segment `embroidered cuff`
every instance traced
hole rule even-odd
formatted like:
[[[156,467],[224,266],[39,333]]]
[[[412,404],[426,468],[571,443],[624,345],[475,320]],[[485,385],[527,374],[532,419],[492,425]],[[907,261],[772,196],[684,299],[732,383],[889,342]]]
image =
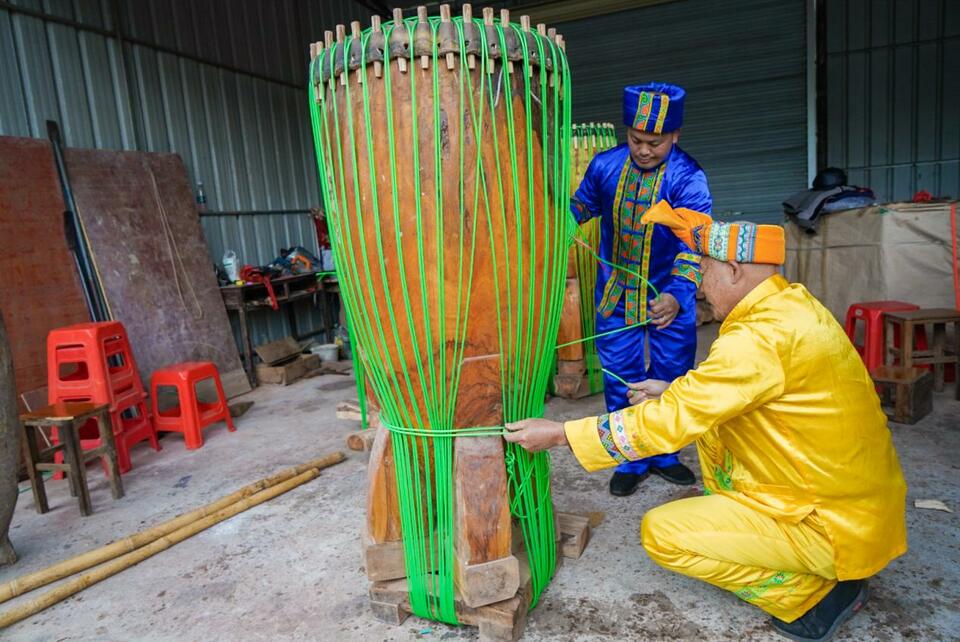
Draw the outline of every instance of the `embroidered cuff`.
[[[623,418],[623,411],[616,411],[606,416],[609,417],[609,430],[616,446],[625,458],[629,460],[637,460],[642,458],[642,454],[638,453],[629,440]]]
[[[613,443],[608,420],[606,415],[599,417],[591,417],[580,420],[566,422],[564,426],[565,434],[573,452],[581,465],[588,471],[595,471],[617,465],[627,460]],[[604,443],[604,430],[606,442]]]
[[[677,254],[671,274],[674,276],[679,276],[687,279],[691,281],[699,288],[702,278],[700,263],[701,257],[697,254],[682,252]]]
[[[589,218],[588,214],[589,214],[587,207],[580,201],[576,197],[572,197],[570,201],[570,211],[579,223],[584,223]]]
[[[685,263],[676,263],[671,271],[671,275],[681,277],[690,280],[698,287],[700,286],[702,279],[702,275],[699,268]]]

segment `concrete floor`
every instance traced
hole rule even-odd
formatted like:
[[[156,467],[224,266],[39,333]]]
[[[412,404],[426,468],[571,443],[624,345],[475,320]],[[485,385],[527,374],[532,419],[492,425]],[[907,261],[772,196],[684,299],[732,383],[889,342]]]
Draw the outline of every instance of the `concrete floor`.
[[[476,629],[450,627],[410,617],[400,628],[378,623],[369,616],[359,538],[364,516],[365,455],[348,451],[349,459],[309,483],[220,524],[1,633],[0,638],[12,640],[395,640],[476,639]],[[114,503],[102,474],[90,468],[94,515],[82,519],[63,482],[49,482],[51,513],[37,516],[29,491],[21,495],[10,536],[21,558],[14,567],[0,569],[0,583],[134,532],[221,497],[247,483],[344,446],[344,435],[353,428],[334,418],[335,403],[355,395],[351,378],[327,374],[286,387],[264,386],[246,397],[256,402],[231,435],[221,426],[209,428],[203,449],[187,452],[179,435],[164,436],[160,454],[141,444],[134,450],[134,470],[124,478],[126,497]],[[606,513],[581,559],[563,565],[528,622],[526,640],[777,640],[761,612],[708,585],[664,571],[649,560],[638,544],[637,528],[645,509],[695,492],[649,478],[633,498],[615,499],[606,492],[609,473],[586,474],[568,452],[558,450],[554,456],[554,502],[560,510]],[[960,537],[958,514],[915,509],[914,499],[939,499],[960,512],[960,403],[940,393],[934,413],[917,426],[891,426],[910,488],[907,513],[911,550],[874,579],[870,604],[837,637],[843,640],[955,640],[960,623]],[[561,420],[601,411],[600,397],[574,402],[556,399],[549,403],[548,416]],[[684,460],[695,465],[695,453],[687,448]]]

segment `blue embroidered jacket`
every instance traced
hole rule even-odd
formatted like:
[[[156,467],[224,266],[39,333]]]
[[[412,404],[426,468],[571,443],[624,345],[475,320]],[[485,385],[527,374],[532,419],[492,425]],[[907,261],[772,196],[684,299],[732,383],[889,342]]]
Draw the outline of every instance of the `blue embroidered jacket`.
[[[705,174],[697,162],[676,145],[662,164],[655,169],[643,170],[632,161],[626,143],[599,154],[592,160],[579,187],[571,200],[571,211],[580,223],[594,217],[601,217],[600,257],[628,268],[644,277],[599,263],[596,291],[597,312],[602,318],[620,317],[628,325],[647,322],[647,301],[655,296],[645,281],[651,282],[658,291],[671,293],[685,310],[695,305],[695,293],[700,281],[699,259],[665,225],[640,225],[641,215],[655,202],[665,199],[670,205],[711,213],[712,201]]]

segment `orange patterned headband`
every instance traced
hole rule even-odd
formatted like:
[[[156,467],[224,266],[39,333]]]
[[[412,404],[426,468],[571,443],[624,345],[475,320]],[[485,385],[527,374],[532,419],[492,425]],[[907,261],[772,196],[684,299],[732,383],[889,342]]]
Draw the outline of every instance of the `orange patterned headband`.
[[[709,215],[684,208],[673,209],[666,201],[660,201],[646,212],[641,219],[641,223],[659,223],[668,227],[695,252],[722,261],[736,261],[742,263],[756,263],[782,265],[785,258],[785,237],[783,227],[776,225],[760,225],[749,222],[725,222],[713,221]]]

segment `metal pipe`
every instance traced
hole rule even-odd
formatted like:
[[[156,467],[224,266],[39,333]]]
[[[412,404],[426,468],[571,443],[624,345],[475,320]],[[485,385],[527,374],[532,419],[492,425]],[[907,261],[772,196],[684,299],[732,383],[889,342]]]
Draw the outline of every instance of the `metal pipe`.
[[[104,321],[109,319],[101,288],[91,261],[89,251],[82,233],[82,228],[77,214],[76,205],[62,151],[60,130],[56,121],[46,120],[46,126],[62,191],[65,208],[64,221],[67,245],[74,256],[90,318],[94,321]]]
[[[218,217],[232,216],[236,217],[245,216],[270,215],[304,215],[311,214],[313,210],[307,209],[276,209],[274,210],[229,211],[206,211],[198,213],[202,217],[220,216]]]

